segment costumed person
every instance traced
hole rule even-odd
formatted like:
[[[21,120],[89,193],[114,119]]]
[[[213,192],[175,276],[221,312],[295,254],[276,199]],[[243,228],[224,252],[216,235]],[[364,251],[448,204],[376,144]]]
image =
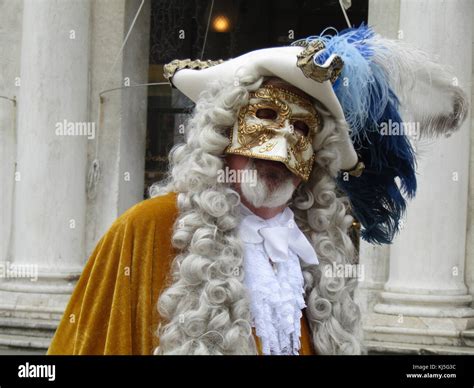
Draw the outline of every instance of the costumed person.
[[[169,178],[151,187],[151,197],[121,215],[99,242],[83,271],[50,347],[48,354],[254,354],[277,355],[310,354],[362,354],[359,309],[352,297],[358,279],[339,277],[324,269],[329,265],[354,263],[356,254],[348,232],[354,217],[362,224],[361,237],[372,243],[390,243],[398,230],[399,220],[405,210],[406,199],[414,196],[416,188],[415,155],[409,138],[403,133],[388,135],[381,130],[383,123],[402,123],[402,116],[419,123],[422,138],[449,134],[459,128],[467,113],[465,93],[451,82],[451,74],[417,50],[375,34],[369,27],[363,26],[332,35],[321,35],[297,41],[291,46],[257,50],[227,61],[174,61],[164,68],[170,82],[197,104],[186,126],[185,141],[171,150]],[[222,179],[225,170],[242,179]]]

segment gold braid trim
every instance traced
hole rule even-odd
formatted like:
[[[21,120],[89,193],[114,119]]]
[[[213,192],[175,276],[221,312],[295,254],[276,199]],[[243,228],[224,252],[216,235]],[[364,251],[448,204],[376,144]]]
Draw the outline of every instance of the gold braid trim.
[[[202,70],[219,64],[224,62],[224,60],[208,60],[204,61],[200,60],[193,60],[189,59],[179,60],[178,59],[164,65],[163,69],[165,70],[163,74],[166,80],[172,85],[172,78],[177,71],[184,69]]]

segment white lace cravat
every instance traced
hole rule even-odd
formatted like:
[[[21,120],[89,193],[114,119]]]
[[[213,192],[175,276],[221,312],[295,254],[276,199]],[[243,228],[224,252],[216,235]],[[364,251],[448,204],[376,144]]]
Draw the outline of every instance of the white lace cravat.
[[[310,264],[319,264],[315,251],[311,245],[294,221],[293,212],[288,208],[273,218],[266,220],[255,215],[245,206],[241,205],[242,219],[239,229],[239,234],[244,244],[244,282],[249,292],[251,313],[256,332],[261,340],[263,353],[280,355],[285,354],[299,354],[300,342],[302,309],[306,307],[304,299],[304,282],[299,258]]]

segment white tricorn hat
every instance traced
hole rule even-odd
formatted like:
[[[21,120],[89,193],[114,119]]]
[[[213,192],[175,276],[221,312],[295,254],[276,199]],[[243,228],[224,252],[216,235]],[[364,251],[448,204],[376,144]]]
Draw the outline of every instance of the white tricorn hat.
[[[416,155],[407,133],[399,132],[392,134],[383,130],[393,124],[403,127],[402,113],[410,115],[410,121],[418,123],[417,137],[429,137],[451,134],[459,128],[467,116],[468,104],[466,95],[460,87],[453,83],[453,75],[442,66],[433,61],[424,53],[401,42],[383,38],[366,25],[349,29],[332,36],[326,35],[311,37],[295,42],[290,46],[257,50],[227,61],[204,61],[176,60],[165,66],[165,77],[176,87],[192,100],[197,101],[201,92],[215,79],[236,79],[239,68],[246,67],[264,76],[278,77],[313,97],[325,106],[339,123],[347,124],[347,135],[340,147],[342,159],[340,169],[349,170],[350,177],[340,175],[337,186],[348,195],[352,206],[352,211],[363,226],[361,236],[369,242],[389,243],[399,228],[399,221],[406,208],[406,198],[414,197],[416,190]]]
[[[312,59],[314,53],[325,47],[319,41],[318,44],[307,47],[296,46],[278,47],[256,50],[226,61],[175,60],[165,66],[165,76],[173,85],[194,102],[198,100],[200,93],[207,88],[208,84],[216,79],[237,80],[239,69],[244,67],[252,72],[265,77],[277,77],[301,90],[317,100],[327,108],[336,120],[345,121],[343,110],[333,89],[331,81],[335,80],[342,69],[342,62],[338,56],[333,55],[321,65],[315,65]],[[357,156],[352,143],[349,132],[347,132],[346,141],[340,146],[344,147],[342,151],[341,170],[351,170],[357,165]]]

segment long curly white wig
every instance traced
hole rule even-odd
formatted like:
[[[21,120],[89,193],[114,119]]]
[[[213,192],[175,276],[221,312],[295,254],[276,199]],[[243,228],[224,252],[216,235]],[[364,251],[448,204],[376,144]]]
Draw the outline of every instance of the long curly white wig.
[[[263,78],[241,68],[237,84],[217,81],[202,94],[196,106],[194,114],[187,123],[185,144],[176,145],[170,154],[170,169],[166,180],[150,187],[150,196],[157,196],[173,191],[179,193],[178,200],[179,215],[174,225],[172,243],[180,252],[173,261],[169,287],[159,296],[158,309],[162,321],[157,333],[160,342],[154,354],[256,354],[257,350],[252,331],[248,296],[243,283],[243,251],[237,232],[240,214],[238,207],[240,196],[228,183],[218,182],[218,172],[225,167],[224,150],[229,145],[228,130],[235,122],[239,108],[248,103],[249,93],[261,85]],[[320,265],[305,265],[302,261],[307,306],[306,314],[315,351],[319,354],[360,354],[360,311],[351,297],[358,281],[354,278],[333,277],[325,269],[326,265],[353,263],[354,259],[354,247],[347,233],[353,219],[348,213],[349,202],[337,192],[335,179],[340,165],[339,145],[347,128],[343,122],[336,122],[323,107],[317,105],[325,124],[313,143],[316,154],[316,163],[309,181],[299,186],[290,205],[295,214],[296,222],[312,243],[320,261]]]

